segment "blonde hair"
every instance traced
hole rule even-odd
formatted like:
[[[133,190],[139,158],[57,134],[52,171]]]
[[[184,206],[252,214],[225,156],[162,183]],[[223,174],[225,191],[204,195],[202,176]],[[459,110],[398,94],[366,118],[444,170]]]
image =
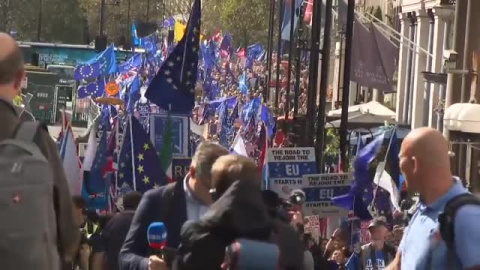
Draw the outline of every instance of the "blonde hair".
[[[220,192],[225,192],[236,180],[244,181],[256,186],[260,189],[261,187],[261,175],[260,171],[254,162],[249,158],[243,156],[237,155],[228,155],[218,158],[212,167],[211,173],[212,177],[212,187],[216,189]]]
[[[195,178],[199,180],[203,183],[208,187],[212,186],[211,185],[211,170],[213,165],[218,158],[225,155],[229,154],[228,150],[218,144],[210,142],[203,142],[198,146],[194,155],[192,158],[191,166],[195,169]]]

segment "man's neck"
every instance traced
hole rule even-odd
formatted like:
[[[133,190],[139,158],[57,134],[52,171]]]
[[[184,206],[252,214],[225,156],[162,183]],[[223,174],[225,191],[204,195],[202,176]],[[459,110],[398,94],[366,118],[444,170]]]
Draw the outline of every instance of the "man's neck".
[[[188,186],[190,190],[197,199],[202,203],[206,205],[211,205],[213,202],[210,195],[207,190],[205,190],[199,180],[196,179],[190,176],[188,180]]]
[[[420,190],[420,197],[422,202],[427,205],[431,205],[432,204],[447,193],[456,182],[450,174],[443,174],[444,176],[439,176],[443,173],[439,173],[437,177],[433,177],[424,182],[426,183],[425,187]]]
[[[11,85],[0,85],[0,99],[1,99],[8,102],[12,104],[13,102],[14,96],[12,96],[12,90],[10,86]]]

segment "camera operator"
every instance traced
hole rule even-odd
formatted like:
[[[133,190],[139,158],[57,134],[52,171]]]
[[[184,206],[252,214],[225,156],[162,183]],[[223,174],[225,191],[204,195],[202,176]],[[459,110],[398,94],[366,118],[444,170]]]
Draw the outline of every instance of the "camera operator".
[[[291,227],[282,222],[271,218],[262,198],[261,187],[261,174],[254,162],[245,157],[234,155],[227,155],[219,158],[212,167],[212,187],[211,194],[215,202],[201,219],[195,222],[187,222],[182,229],[182,239],[174,269],[184,270],[189,269],[221,269],[225,256],[225,249],[237,239],[241,238],[267,242],[273,242],[277,244],[281,254],[279,262],[283,269],[302,269],[303,257],[302,244]],[[244,252],[250,252],[255,248],[251,246]],[[276,261],[271,264],[279,263]]]

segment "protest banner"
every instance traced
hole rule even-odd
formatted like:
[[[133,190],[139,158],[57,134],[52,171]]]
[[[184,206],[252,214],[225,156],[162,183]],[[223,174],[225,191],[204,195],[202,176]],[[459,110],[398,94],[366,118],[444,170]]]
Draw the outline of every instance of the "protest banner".
[[[290,196],[291,191],[295,189],[303,189],[303,175],[308,174],[313,174],[317,172],[317,166],[315,160],[315,153],[313,147],[300,147],[298,148],[281,148],[269,149],[268,156],[269,184],[269,189],[277,193],[281,198],[286,199]]]
[[[360,242],[362,245],[370,243],[370,234],[368,229],[370,222],[371,221],[363,221],[361,222],[360,231]]]
[[[190,168],[191,160],[191,158],[173,158],[172,161],[172,180],[175,181],[182,181],[188,173]]]
[[[173,146],[173,151],[172,155],[178,157],[185,157],[189,156],[189,120],[188,116],[184,115],[175,115],[171,114],[170,117],[172,125],[172,132],[171,130]],[[161,152],[166,131],[168,114],[150,114],[150,132],[151,140],[158,152]]]
[[[341,216],[347,216],[349,211],[338,207],[331,202],[331,198],[340,195],[345,194],[349,192],[351,183],[353,179],[351,174],[345,173],[337,173],[335,174],[326,174],[304,175],[303,178],[303,190],[306,194],[305,213],[307,215],[319,215],[320,217]]]

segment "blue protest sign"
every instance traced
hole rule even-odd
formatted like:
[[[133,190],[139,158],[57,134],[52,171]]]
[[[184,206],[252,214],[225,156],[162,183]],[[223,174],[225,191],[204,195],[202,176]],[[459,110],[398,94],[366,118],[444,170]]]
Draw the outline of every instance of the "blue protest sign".
[[[173,158],[172,161],[172,177],[173,181],[182,181],[188,173],[189,171],[191,162],[191,158]]]
[[[318,215],[322,217],[333,216],[347,216],[349,212],[332,204],[331,198],[339,195],[348,193],[349,192],[352,179],[352,175],[347,173],[338,173],[336,174],[326,174],[304,175],[303,180],[303,190],[306,196],[305,211],[305,215]]]
[[[276,192],[280,197],[285,199],[288,198],[292,190],[297,189],[301,189],[303,186],[303,175],[309,174],[313,174],[317,172],[317,168],[315,160],[314,147],[304,147],[302,148],[281,148],[269,149],[268,156],[269,189]]]
[[[182,157],[187,157],[189,149],[189,120],[188,116],[184,115],[174,115],[170,115],[172,126],[173,156]],[[151,114],[150,119],[150,132],[151,140],[158,152],[161,152],[163,144],[164,138],[163,138],[166,133],[167,122],[168,114]]]

